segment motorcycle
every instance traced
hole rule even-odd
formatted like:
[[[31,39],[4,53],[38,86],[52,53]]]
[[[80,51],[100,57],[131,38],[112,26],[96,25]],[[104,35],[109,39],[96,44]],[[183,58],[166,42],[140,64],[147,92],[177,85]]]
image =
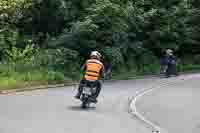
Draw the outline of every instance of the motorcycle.
[[[81,107],[84,108],[89,108],[89,107],[91,103],[95,103],[93,99],[93,95],[95,94],[96,90],[96,82],[94,81],[87,81],[86,83],[82,85],[82,93],[80,99],[82,102]]]

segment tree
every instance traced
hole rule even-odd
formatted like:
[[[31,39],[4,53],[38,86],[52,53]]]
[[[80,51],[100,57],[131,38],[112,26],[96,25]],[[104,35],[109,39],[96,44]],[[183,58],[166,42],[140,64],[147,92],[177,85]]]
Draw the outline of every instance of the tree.
[[[18,31],[17,24],[22,17],[23,17],[23,13],[22,12],[31,6],[32,2],[31,0],[1,0],[0,3],[0,56],[1,58],[4,53],[4,50],[16,45],[17,38],[19,37],[19,33]]]

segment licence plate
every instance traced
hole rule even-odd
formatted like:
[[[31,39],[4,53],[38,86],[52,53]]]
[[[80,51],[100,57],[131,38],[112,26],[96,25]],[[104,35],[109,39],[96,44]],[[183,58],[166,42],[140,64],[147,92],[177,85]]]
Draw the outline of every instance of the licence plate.
[[[84,87],[83,90],[83,94],[91,95],[91,89],[87,87]]]

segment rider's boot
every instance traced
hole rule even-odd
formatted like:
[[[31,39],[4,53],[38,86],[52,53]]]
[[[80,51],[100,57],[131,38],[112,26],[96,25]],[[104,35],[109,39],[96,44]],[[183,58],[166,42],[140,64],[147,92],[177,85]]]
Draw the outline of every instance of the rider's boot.
[[[75,96],[76,99],[80,99],[81,93],[79,90]]]

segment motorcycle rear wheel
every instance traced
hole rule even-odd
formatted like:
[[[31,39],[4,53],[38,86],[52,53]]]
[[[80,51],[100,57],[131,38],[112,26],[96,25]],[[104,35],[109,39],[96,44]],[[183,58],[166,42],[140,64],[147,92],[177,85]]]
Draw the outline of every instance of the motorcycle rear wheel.
[[[82,103],[81,107],[84,109],[87,108],[87,103],[83,102]]]

